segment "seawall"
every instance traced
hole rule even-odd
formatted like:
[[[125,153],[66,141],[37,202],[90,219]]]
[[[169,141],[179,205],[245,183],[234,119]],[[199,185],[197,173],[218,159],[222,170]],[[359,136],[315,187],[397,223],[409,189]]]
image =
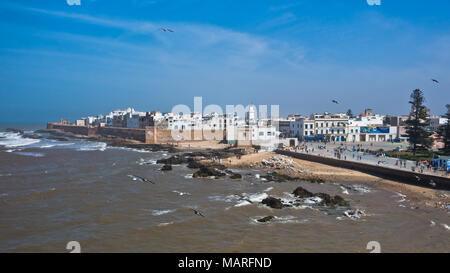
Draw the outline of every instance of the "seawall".
[[[380,177],[412,185],[442,190],[450,190],[450,178],[418,173],[399,169],[395,169],[386,167],[373,165],[357,162],[341,160],[313,155],[280,150],[274,151],[279,154],[284,155],[303,160],[325,164],[327,165],[355,170]],[[432,187],[433,182],[436,186]]]
[[[214,140],[219,141],[225,139],[226,135],[226,130],[174,130],[162,129],[155,127],[146,127],[145,129],[113,127],[101,127],[83,126],[69,125],[57,123],[47,123],[47,129],[55,129],[78,135],[87,136],[117,137],[123,139],[136,140],[148,144],[168,144],[179,141],[203,141]]]

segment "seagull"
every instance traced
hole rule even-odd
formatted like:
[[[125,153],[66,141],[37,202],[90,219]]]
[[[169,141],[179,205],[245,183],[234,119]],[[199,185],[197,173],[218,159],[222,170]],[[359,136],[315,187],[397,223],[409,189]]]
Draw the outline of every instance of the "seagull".
[[[204,217],[205,217],[201,212],[195,209],[191,209],[195,212],[193,213],[199,216]]]
[[[140,180],[141,182],[152,183],[150,184],[155,184],[154,182],[146,178],[138,176],[132,175],[128,175],[129,177],[133,179],[133,181]]]
[[[252,202],[249,198],[241,196],[242,195],[235,194],[238,198],[239,196],[239,200],[241,201],[245,201],[251,204],[253,204],[253,200]]]
[[[340,103],[336,100],[332,100],[333,103],[338,104]]]
[[[165,32],[175,32],[173,30],[166,28],[161,28],[160,30],[164,31]]]
[[[429,184],[433,187],[436,187],[436,184],[432,179]]]
[[[431,79],[432,81],[438,84],[439,84],[439,81],[435,79]]]

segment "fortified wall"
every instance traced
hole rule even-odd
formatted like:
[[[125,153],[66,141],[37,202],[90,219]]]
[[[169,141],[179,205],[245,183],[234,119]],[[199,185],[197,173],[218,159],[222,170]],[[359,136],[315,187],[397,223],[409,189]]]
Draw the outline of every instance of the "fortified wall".
[[[220,141],[226,138],[226,130],[174,130],[162,129],[155,127],[147,127],[144,129],[126,128],[116,127],[97,127],[68,125],[64,125],[57,123],[47,123],[47,129],[57,129],[62,131],[85,136],[92,136],[99,135],[105,137],[115,137],[139,141],[148,144],[169,144],[173,142],[186,141],[198,141],[213,140]]]

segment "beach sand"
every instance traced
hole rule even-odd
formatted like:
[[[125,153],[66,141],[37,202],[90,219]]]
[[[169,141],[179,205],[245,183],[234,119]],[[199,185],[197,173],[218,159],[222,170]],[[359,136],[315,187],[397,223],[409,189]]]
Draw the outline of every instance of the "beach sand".
[[[259,153],[245,155],[238,159],[235,157],[228,159],[224,159],[222,163],[230,168],[251,169],[256,169],[288,175],[292,177],[298,177],[299,179],[318,178],[327,182],[346,183],[356,183],[375,188],[387,190],[396,193],[400,193],[407,196],[410,206],[424,206],[445,209],[446,204],[450,204],[450,194],[446,191],[436,190],[402,183],[385,179],[361,172],[327,165],[284,156],[271,152],[261,152]],[[273,157],[285,160],[284,164],[280,164],[280,167],[274,167],[261,164],[263,160],[269,161]]]

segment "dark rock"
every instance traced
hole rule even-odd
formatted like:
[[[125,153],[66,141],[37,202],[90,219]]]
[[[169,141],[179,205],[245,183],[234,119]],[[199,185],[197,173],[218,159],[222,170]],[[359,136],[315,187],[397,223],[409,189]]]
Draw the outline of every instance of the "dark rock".
[[[172,169],[172,165],[169,165],[168,164],[164,165],[161,169],[161,171],[171,171]]]
[[[24,131],[20,129],[10,128],[8,128],[4,131],[9,132],[21,134],[24,134]]]
[[[47,137],[47,139],[61,141],[68,141],[68,139],[63,137],[55,136],[51,136]]]
[[[281,199],[279,199],[272,197],[268,197],[262,201],[262,204],[264,204],[272,208],[277,209],[282,209],[283,207],[283,203],[282,205]]]
[[[334,202],[335,202],[337,206],[348,206],[350,205],[348,201],[345,200],[345,199],[338,195],[337,194],[334,198]]]
[[[275,218],[274,216],[269,216],[256,220],[261,223],[269,222]]]
[[[229,170],[225,170],[225,172],[229,174],[231,179],[242,179],[242,175],[237,173],[235,173]]]
[[[36,134],[24,134],[21,136],[25,138],[36,139],[41,139],[42,137]]]
[[[271,182],[284,182],[289,181],[296,180],[296,178],[286,175],[275,172],[271,172],[264,176],[260,176],[268,181]]]
[[[232,179],[242,179],[242,175],[240,174],[234,173],[229,177]]]
[[[301,187],[296,188],[293,192],[294,196],[301,198],[306,198],[313,197],[314,195],[314,194],[308,191]]]
[[[188,168],[195,169],[201,168],[204,165],[200,163],[199,162],[194,160],[190,160],[187,166]]]
[[[34,133],[50,133],[54,131],[50,129],[37,129],[39,130],[35,130]]]
[[[318,194],[313,195],[322,199],[322,201],[319,205],[331,207],[340,206],[349,206],[349,203],[342,198],[342,197],[337,195],[333,197],[332,198],[329,194],[323,193],[316,193]]]
[[[176,155],[171,157],[170,158],[157,160],[157,164],[163,164],[174,165],[178,165],[182,164],[187,163],[187,159],[183,155],[179,156],[180,155]]]
[[[214,168],[209,166],[201,166],[199,170],[193,174],[194,179],[195,178],[202,177],[209,177],[213,176],[217,178],[220,177],[224,176],[227,174],[218,171]]]
[[[318,183],[320,184],[325,182],[324,180],[318,177],[311,177],[304,180],[307,181],[308,181],[312,183]]]

